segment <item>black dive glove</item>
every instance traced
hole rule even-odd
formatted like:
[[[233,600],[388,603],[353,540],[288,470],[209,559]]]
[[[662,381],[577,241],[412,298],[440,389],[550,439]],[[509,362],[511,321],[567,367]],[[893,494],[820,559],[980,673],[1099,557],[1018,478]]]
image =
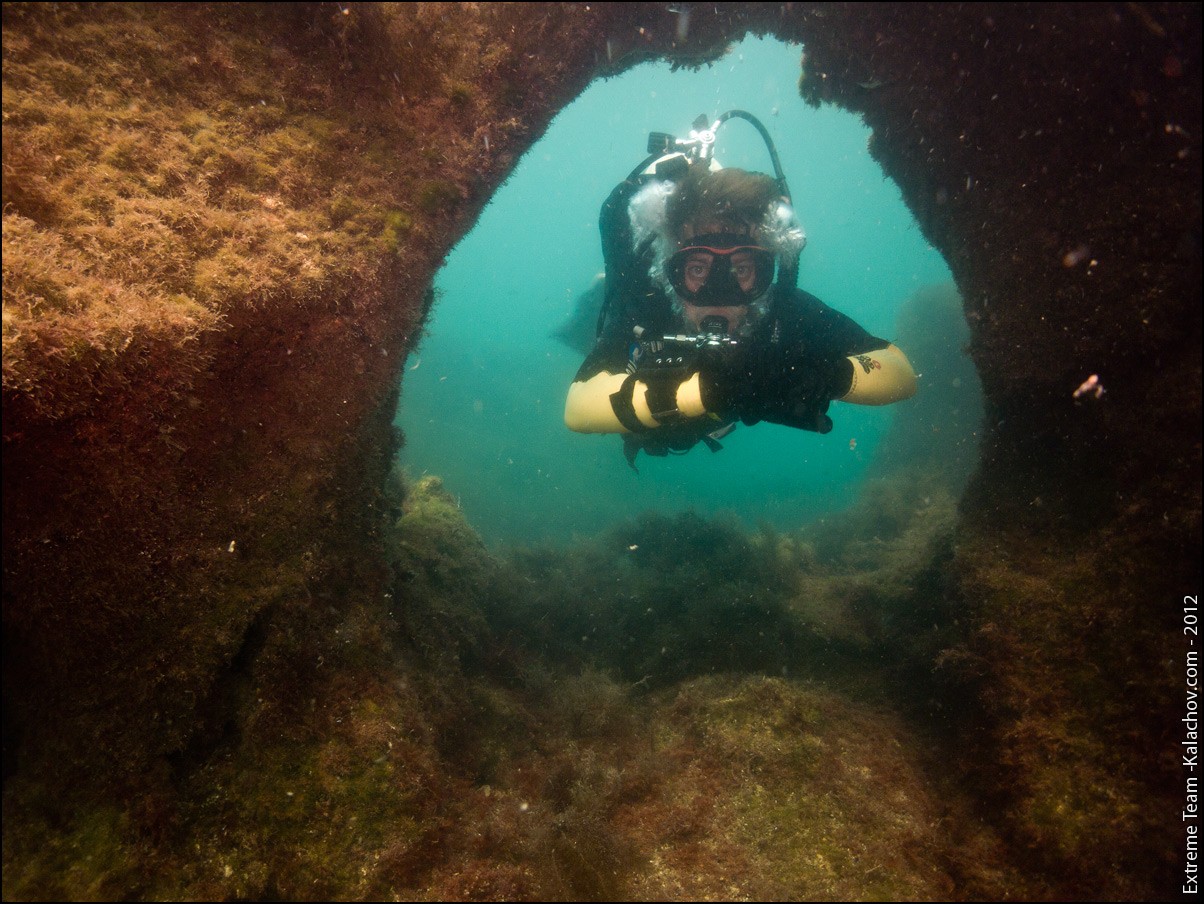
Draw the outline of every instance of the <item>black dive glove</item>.
[[[702,402],[707,411],[726,418],[739,418],[749,426],[762,420],[827,434],[832,428],[831,420],[826,414],[830,401],[847,390],[852,378],[852,365],[845,356],[835,360],[807,358],[798,352],[784,349],[768,349],[754,355],[742,350],[736,355],[703,350],[698,366]]]

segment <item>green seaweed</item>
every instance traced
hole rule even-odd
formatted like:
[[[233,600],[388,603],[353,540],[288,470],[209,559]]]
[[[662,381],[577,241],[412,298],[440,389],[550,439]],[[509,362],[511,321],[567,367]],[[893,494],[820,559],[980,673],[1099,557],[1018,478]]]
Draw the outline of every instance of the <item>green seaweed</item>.
[[[401,246],[403,240],[413,227],[413,220],[411,216],[402,210],[389,210],[384,217],[385,226],[382,235],[386,250],[395,255]]]
[[[418,190],[417,201],[420,208],[429,215],[433,215],[443,212],[453,212],[461,200],[460,192],[454,184],[446,180],[439,179],[425,182]]]

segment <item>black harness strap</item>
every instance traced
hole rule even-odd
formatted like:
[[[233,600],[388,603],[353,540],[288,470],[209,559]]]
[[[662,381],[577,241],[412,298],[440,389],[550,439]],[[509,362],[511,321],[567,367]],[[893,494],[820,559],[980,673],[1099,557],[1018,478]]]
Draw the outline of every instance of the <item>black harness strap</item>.
[[[660,424],[673,423],[682,419],[677,404],[677,393],[679,386],[679,380],[674,378],[655,380],[648,380],[645,398],[654,419]]]
[[[609,397],[614,413],[621,424],[629,431],[638,433],[645,432],[649,429],[641,423],[635,413],[633,403],[633,396],[635,384],[637,380],[636,375],[631,374],[624,381],[619,390],[613,393]]]

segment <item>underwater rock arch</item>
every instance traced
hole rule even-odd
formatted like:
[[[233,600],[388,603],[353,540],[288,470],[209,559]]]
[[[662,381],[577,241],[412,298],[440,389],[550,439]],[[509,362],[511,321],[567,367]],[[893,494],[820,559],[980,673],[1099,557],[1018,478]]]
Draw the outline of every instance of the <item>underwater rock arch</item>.
[[[567,4],[242,7],[69,6],[6,9],[4,507],[5,761],[105,775],[116,761],[132,774],[167,755],[202,757],[252,688],[314,651],[281,627],[319,623],[310,587],[379,581],[369,562],[347,565],[349,547],[370,548],[389,457],[400,349],[420,330],[428,279],[519,156],[590,79],[654,56],[701,65],[750,30],[806,45],[801,92],[806,103],[834,102],[862,115],[874,131],[872,149],[963,290],[991,421],[978,475],[963,507],[959,552],[948,569],[967,610],[965,640],[945,659],[992,717],[978,781],[1006,807],[1011,832],[1057,864],[1076,863],[1104,895],[1141,894],[1134,866],[1169,842],[1157,812],[1174,775],[1149,764],[1174,723],[1172,602],[1199,583],[1200,500],[1199,7],[1170,5],[995,7],[833,4]],[[1107,392],[1073,395],[1093,373]]]

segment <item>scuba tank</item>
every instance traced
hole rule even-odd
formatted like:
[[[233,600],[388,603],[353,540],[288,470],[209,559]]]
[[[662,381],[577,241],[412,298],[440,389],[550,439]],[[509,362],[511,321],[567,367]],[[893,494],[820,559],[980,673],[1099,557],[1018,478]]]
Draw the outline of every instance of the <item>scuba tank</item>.
[[[610,329],[618,329],[628,336],[636,324],[653,333],[662,333],[668,328],[672,307],[668,292],[649,275],[655,261],[654,237],[647,238],[637,246],[629,214],[630,201],[650,182],[678,182],[694,166],[720,168],[713,155],[719,129],[733,118],[743,119],[755,126],[769,153],[782,202],[776,214],[781,226],[788,226],[794,217],[788,184],[772,139],[762,123],[749,112],[731,109],[712,122],[704,115],[697,117],[687,138],[678,138],[671,134],[659,132],[649,133],[647,155],[611,193],[602,206],[598,221],[605,267],[605,288],[595,336],[600,341],[610,319]],[[797,281],[798,261],[805,239],[800,230],[797,250],[779,254],[773,297],[793,289]]]

